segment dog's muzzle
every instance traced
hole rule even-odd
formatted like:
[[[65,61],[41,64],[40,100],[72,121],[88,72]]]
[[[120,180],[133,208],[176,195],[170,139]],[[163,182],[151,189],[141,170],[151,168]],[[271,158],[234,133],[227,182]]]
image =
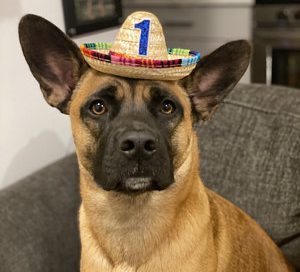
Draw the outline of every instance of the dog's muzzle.
[[[157,130],[151,129],[145,122],[132,121],[129,125],[128,122],[121,124],[116,128],[112,129],[107,138],[105,146],[99,152],[103,154],[100,158],[100,166],[96,173],[96,182],[100,184],[105,190],[112,190],[130,193],[137,193],[154,190],[162,190],[168,187],[174,180],[171,154],[168,142]]]

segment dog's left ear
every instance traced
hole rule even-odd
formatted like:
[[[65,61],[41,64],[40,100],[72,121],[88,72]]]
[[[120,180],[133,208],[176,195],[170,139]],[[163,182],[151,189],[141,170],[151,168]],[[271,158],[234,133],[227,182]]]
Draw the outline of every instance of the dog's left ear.
[[[247,69],[251,56],[251,46],[247,41],[243,40],[230,42],[222,46],[207,56],[203,57],[198,63],[196,67],[190,75],[180,81],[180,83],[186,90],[191,100],[194,110],[200,115],[200,119],[207,120],[215,110],[217,106],[234,87]]]

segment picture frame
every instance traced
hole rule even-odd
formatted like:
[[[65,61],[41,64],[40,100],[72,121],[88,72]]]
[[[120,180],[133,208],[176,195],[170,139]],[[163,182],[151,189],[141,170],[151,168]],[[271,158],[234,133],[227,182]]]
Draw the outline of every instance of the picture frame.
[[[72,37],[90,32],[107,28],[120,25],[122,18],[122,5],[121,0],[63,0],[63,6],[65,25],[65,30],[68,36]]]

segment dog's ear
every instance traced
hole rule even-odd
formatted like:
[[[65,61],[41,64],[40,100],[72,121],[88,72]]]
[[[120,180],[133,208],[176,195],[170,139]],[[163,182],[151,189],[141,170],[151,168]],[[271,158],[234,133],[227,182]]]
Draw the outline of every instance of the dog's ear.
[[[19,37],[23,53],[32,73],[39,83],[44,96],[47,102],[52,106],[57,107],[62,113],[68,113],[68,105],[73,91],[81,76],[86,69],[87,65],[84,60],[77,45],[73,42],[60,30],[53,24],[39,16],[28,14],[22,18],[19,24]]]
[[[185,88],[192,102],[193,109],[202,120],[207,120],[217,107],[217,106],[234,87],[247,69],[251,55],[251,46],[247,41],[243,40],[230,42],[222,46],[210,54],[202,58],[198,63],[196,67],[190,75],[181,80],[180,84]]]

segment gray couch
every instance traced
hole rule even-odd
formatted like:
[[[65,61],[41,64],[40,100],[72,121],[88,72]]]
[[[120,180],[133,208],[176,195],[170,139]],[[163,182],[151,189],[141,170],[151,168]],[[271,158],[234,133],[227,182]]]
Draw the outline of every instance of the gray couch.
[[[201,175],[207,186],[211,188],[243,209],[260,223],[300,272],[300,90],[281,87],[268,87],[261,85],[238,85],[221,106],[210,122],[196,125],[200,135],[201,165]],[[80,243],[78,234],[77,211],[80,202],[79,193],[78,171],[75,154],[59,161],[16,183],[0,192],[0,272],[43,271],[73,272],[79,270]]]

